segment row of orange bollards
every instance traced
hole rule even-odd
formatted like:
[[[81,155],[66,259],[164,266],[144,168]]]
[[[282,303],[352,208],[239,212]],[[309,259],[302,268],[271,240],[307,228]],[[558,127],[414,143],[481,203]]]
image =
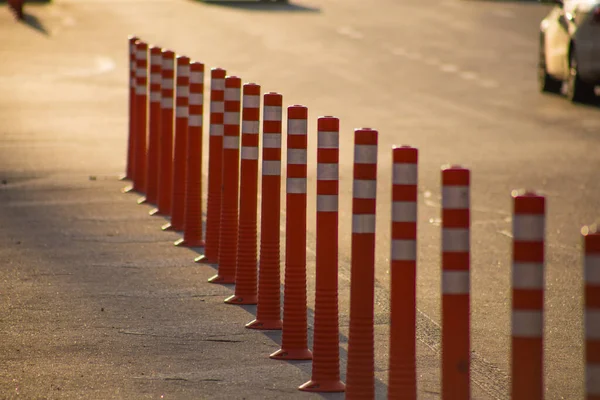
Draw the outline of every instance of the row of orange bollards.
[[[183,237],[174,244],[205,249],[195,261],[218,264],[218,272],[208,282],[235,284],[235,293],[224,301],[230,304],[257,304],[256,318],[245,327],[260,330],[282,330],[281,348],[269,357],[282,360],[312,360],[312,377],[299,390],[319,392],[346,392],[346,398],[375,398],[374,353],[374,306],[378,132],[368,128],[354,130],[354,151],[349,339],[346,385],[340,379],[338,295],[339,119],[329,116],[317,119],[316,242],[316,278],[313,349],[308,349],[306,271],[307,167],[308,108],[299,104],[287,107],[285,199],[285,267],[282,318],[280,299],[281,270],[280,225],[283,117],[283,98],[278,92],[261,95],[261,86],[243,81],[219,68],[211,69],[206,235],[202,231],[202,143],[204,112],[204,65],[130,37],[130,119],[126,178],[134,183],[130,189],[144,195],[140,202],[157,206],[150,214],[171,218],[163,228],[183,232]],[[470,399],[470,170],[450,165],[441,170],[442,196],[442,399]],[[418,150],[409,146],[393,147],[390,337],[388,398],[411,399],[417,398],[416,349],[416,299]],[[545,198],[532,192],[514,192],[513,197],[513,227],[511,395],[513,399],[543,399],[543,329]],[[588,400],[600,398],[600,234],[595,226],[583,228],[585,264],[586,391]],[[260,235],[257,239],[259,171],[261,184]]]

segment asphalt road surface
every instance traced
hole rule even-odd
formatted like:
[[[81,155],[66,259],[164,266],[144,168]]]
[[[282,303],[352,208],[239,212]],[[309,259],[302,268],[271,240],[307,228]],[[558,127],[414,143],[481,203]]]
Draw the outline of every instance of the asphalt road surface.
[[[600,218],[600,108],[596,105],[573,105],[562,97],[537,93],[536,72],[539,21],[549,11],[546,6],[524,1],[416,0],[292,0],[290,5],[259,5],[244,3],[209,4],[182,0],[55,0],[51,6],[28,6],[27,23],[14,23],[6,10],[0,8],[0,134],[0,169],[11,182],[37,177],[104,176],[114,181],[105,190],[117,190],[114,178],[123,171],[126,151],[127,35],[131,33],[213,67],[226,68],[228,73],[283,94],[284,105],[303,104],[309,107],[309,216],[315,216],[316,116],[333,115],[341,119],[340,160],[340,309],[343,334],[347,334],[351,219],[352,129],[367,126],[379,130],[376,327],[377,337],[377,377],[385,384],[387,363],[391,158],[392,145],[408,144],[419,148],[419,203],[418,328],[421,395],[437,398],[439,376],[435,375],[440,349],[440,167],[448,163],[464,165],[472,170],[472,378],[474,399],[506,399],[509,394],[511,190],[528,187],[547,196],[545,383],[547,399],[575,399],[583,396],[582,279],[580,228]],[[314,251],[309,253],[309,301],[314,299]],[[314,250],[314,217],[309,217],[309,249]]]

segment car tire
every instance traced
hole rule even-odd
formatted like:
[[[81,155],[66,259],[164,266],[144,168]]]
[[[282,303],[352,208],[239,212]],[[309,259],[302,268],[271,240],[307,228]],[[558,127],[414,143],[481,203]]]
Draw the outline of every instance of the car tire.
[[[567,79],[567,97],[570,101],[580,103],[588,103],[593,101],[595,97],[594,86],[586,83],[581,80],[579,73],[577,59],[575,49],[572,49],[570,53],[569,71],[569,75]]]
[[[562,81],[556,79],[549,75],[547,71],[545,53],[545,42],[543,34],[540,39],[539,51],[538,70],[538,81],[540,92],[553,93],[557,94],[561,92],[562,86]]]

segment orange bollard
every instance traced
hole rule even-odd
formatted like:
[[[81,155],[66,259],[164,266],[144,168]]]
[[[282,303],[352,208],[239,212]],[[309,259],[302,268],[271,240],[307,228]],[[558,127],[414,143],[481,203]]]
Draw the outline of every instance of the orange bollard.
[[[24,19],[24,9],[23,11],[24,5],[24,0],[8,0],[9,5],[12,10],[12,11],[17,19],[22,20]]]
[[[204,70],[204,64],[196,62],[190,64],[189,123],[187,142],[187,169],[185,199],[184,232],[184,237],[174,243],[179,246],[198,247],[204,246],[202,230],[202,158],[203,150],[202,146],[203,114]]]
[[[582,227],[582,233],[584,248],[584,277],[585,275],[584,300],[585,361],[586,379],[585,391],[586,395],[586,400],[600,400],[600,233],[597,225]]]
[[[230,284],[235,283],[238,227],[239,155],[240,129],[241,78],[230,76],[225,78],[224,113],[222,180],[223,186],[221,209],[219,252],[219,266],[217,275],[212,277],[207,281],[214,283]]]
[[[545,225],[545,198],[534,193],[513,191],[513,255],[512,278],[512,382],[511,394],[513,400],[540,400],[544,398],[543,368],[543,315],[544,293],[544,247]]]
[[[133,180],[134,174],[135,152],[135,118],[136,82],[136,70],[137,66],[136,57],[136,44],[139,38],[135,36],[128,36],[129,56],[129,73],[130,71],[128,111],[129,119],[127,155],[125,175],[120,179],[125,180]],[[123,192],[127,192],[132,190],[132,186],[129,186],[123,189]]]
[[[238,230],[237,264],[236,269],[235,294],[225,299],[225,303],[232,304],[257,304],[257,207],[259,130],[260,108],[260,86],[249,82],[243,86],[241,149],[240,194],[240,208]]]
[[[147,109],[148,95],[147,74],[148,64],[147,59],[148,55],[148,45],[144,42],[138,41],[136,45],[136,60],[137,64],[136,77],[136,120],[135,125],[136,129],[135,146],[135,175],[133,183],[133,190],[139,193],[145,193],[146,187],[147,134]]]
[[[287,144],[286,214],[285,273],[281,349],[270,355],[271,358],[285,360],[307,360],[312,359],[312,352],[308,349],[307,338],[307,305],[306,282],[306,227],[307,197],[306,193],[307,183],[307,126],[308,110],[305,106],[296,105],[288,107]]]
[[[314,324],[314,335],[312,376],[311,380],[300,386],[298,390],[313,392],[343,392],[346,386],[340,381],[339,363],[339,326],[338,303],[338,209],[339,175],[338,171],[339,159],[339,120],[334,117],[320,117],[318,121],[317,180],[316,260],[316,290]]]
[[[147,161],[146,192],[146,196],[139,199],[137,203],[143,203],[156,204],[158,196],[159,149],[160,145],[160,125],[161,103],[161,90],[162,48],[153,45],[150,49],[150,85],[149,90],[150,94],[149,113],[149,127]]]
[[[417,249],[417,219],[418,149],[407,146],[393,147],[393,170],[391,244],[391,263],[390,337],[388,398],[396,400],[415,400],[417,396],[416,373],[416,271]]]
[[[177,56],[176,69],[177,73],[176,82],[177,87],[175,105],[175,134],[174,145],[172,202],[171,217],[171,221],[162,227],[163,230],[183,231],[184,227],[186,185],[185,185],[187,169],[187,143],[188,129],[189,107],[189,95],[190,59],[185,56]]]
[[[470,171],[459,166],[451,166],[442,169],[442,399],[451,400],[470,399],[470,394],[470,211]]]
[[[262,186],[261,217],[261,229],[258,286],[258,298],[256,319],[246,324],[246,328],[264,330],[278,330],[282,328],[280,297],[280,203],[281,181],[281,143],[282,121],[282,94],[270,92],[264,95],[263,139]]]
[[[353,196],[352,207],[351,281],[347,377],[346,382],[346,399],[366,399],[375,397],[374,360],[374,295],[375,273],[375,227],[377,180],[377,154],[378,132],[369,128],[355,129]]]
[[[171,214],[172,202],[173,149],[174,101],[174,85],[175,73],[174,68],[175,52],[168,50],[163,50],[162,55],[161,78],[161,104],[160,119],[160,137],[158,182],[157,207],[150,211],[150,215],[168,216]]]
[[[206,228],[206,238],[204,252],[205,253],[195,258],[195,262],[210,263],[218,263],[219,255],[220,223],[221,206],[223,141],[224,97],[226,71],[219,68],[212,68],[211,73],[210,117],[209,136],[208,184]]]

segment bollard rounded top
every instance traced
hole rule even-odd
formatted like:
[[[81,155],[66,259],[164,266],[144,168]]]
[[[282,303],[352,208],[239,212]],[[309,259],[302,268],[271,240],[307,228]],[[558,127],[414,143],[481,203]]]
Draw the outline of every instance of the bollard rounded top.
[[[584,249],[584,253],[587,255],[595,254],[594,255],[600,256],[600,221],[587,226],[582,227],[581,232],[583,239]]]
[[[374,130],[370,128],[359,128],[354,130],[355,145],[377,145],[378,141],[378,131]]]
[[[294,106],[289,106],[287,110],[288,115],[288,119],[307,119],[308,117],[308,108],[302,105],[292,105]]]
[[[241,88],[241,78],[240,78],[236,76],[229,76],[225,77],[225,87],[228,88]]]
[[[211,78],[216,79],[225,79],[226,75],[226,70],[223,69],[219,67],[216,67],[211,69]]]
[[[459,165],[446,165],[442,167],[442,186],[470,186],[470,170]]]
[[[266,106],[270,106],[281,107],[282,105],[282,95],[279,93],[273,92],[269,92],[264,94],[264,105]]]
[[[163,58],[174,59],[175,57],[175,52],[169,49],[163,49],[162,52]]]
[[[192,62],[190,65],[191,71],[194,72],[204,72],[205,67],[203,63],[199,62]]]
[[[331,116],[323,116],[318,118],[318,131],[332,131],[339,132],[339,119],[335,117]]]
[[[512,196],[514,205],[513,210],[515,214],[534,214],[541,215],[545,214],[545,197],[536,193],[533,190],[521,189],[511,191],[511,196]]]
[[[412,164],[417,164],[418,160],[418,150],[419,149],[404,145],[399,147],[393,146],[392,150],[393,158],[393,163],[398,163],[403,164],[401,163]]]

